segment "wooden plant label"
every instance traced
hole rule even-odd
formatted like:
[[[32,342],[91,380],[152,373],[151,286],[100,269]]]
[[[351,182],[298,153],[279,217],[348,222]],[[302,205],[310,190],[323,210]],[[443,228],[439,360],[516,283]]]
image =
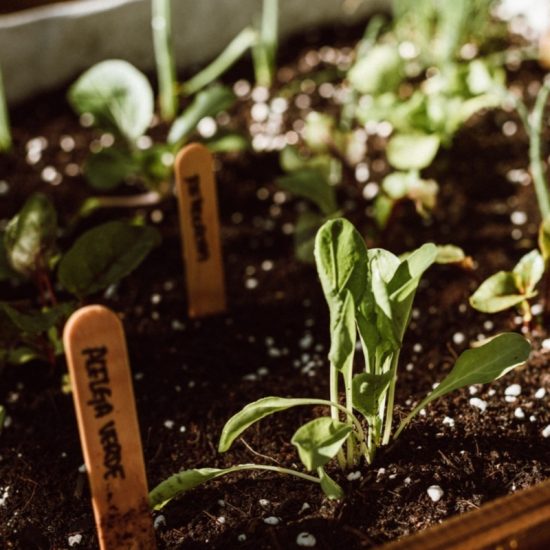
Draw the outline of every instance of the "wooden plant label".
[[[148,504],[148,493],[142,449],[125,338],[122,323],[114,312],[102,306],[94,305],[79,309],[69,318],[64,331],[64,341],[85,464],[89,478],[94,512],[101,550],[154,550],[156,546],[151,514]]]
[[[225,312],[226,306],[224,276],[221,249],[217,194],[213,170],[213,159],[207,148],[199,144],[190,144],[183,148],[176,157],[175,170],[184,261],[185,266],[190,317],[199,317]]]

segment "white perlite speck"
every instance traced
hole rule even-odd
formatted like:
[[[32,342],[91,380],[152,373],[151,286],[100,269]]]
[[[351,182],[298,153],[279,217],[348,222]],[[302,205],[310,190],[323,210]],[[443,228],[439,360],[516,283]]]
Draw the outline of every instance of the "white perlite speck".
[[[514,414],[515,418],[519,419],[523,419],[525,418],[525,414],[522,408],[521,407],[517,407],[514,412]]]
[[[0,506],[5,506],[9,493],[9,486],[4,488],[3,492],[1,492],[0,493]]]
[[[443,419],[442,423],[450,427],[454,427],[455,423],[453,418],[447,416]]]
[[[347,476],[348,481],[353,481],[361,478],[362,476],[361,472],[360,471],[356,471],[354,472],[350,472]]]
[[[438,485],[432,485],[427,489],[427,493],[430,498],[433,502],[437,502],[441,499],[444,494],[444,492],[440,486]]]
[[[156,516],[154,519],[154,525],[153,523],[154,529],[158,529],[161,527],[166,525],[166,520],[165,516],[161,514],[161,515]]]
[[[71,547],[76,546],[80,544],[82,540],[82,535],[79,533],[75,534],[68,537],[68,545]]]
[[[239,534],[237,538],[237,539],[239,542],[243,542],[247,540],[246,534]]]
[[[542,435],[545,439],[546,438],[550,437],[550,425],[549,423],[542,431]]]
[[[544,339],[541,344],[542,348],[547,351],[550,350],[550,338],[546,338],[548,339]]]
[[[457,345],[463,344],[466,338],[464,334],[460,332],[458,332],[453,335],[453,342]]]
[[[265,507],[269,506],[270,502],[269,500],[265,499],[259,499],[258,503],[259,501],[260,506]]]
[[[487,402],[479,398],[475,397],[474,397],[469,400],[470,405],[475,407],[479,409],[482,413],[485,411],[487,406]]]
[[[311,534],[307,532],[303,532],[298,534],[296,541],[296,545],[303,547],[313,547],[316,545],[316,541],[315,537]]]
[[[274,525],[278,525],[280,522],[280,518],[273,516],[269,516],[271,517],[268,517],[263,520],[265,524],[276,526]]]
[[[539,388],[535,393],[534,395],[536,399],[542,399],[546,395],[546,391],[545,388]]]
[[[504,392],[506,396],[511,396],[516,397],[520,395],[522,390],[521,386],[518,384],[512,384],[506,388]]]

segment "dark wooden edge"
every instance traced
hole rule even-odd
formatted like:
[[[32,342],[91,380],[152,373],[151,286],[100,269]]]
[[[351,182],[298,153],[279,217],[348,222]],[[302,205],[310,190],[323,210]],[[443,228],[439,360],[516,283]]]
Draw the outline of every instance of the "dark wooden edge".
[[[482,506],[480,509],[453,517],[438,525],[426,529],[416,534],[376,548],[383,550],[511,550],[522,549],[527,550],[550,549],[550,479],[536,486],[499,499]]]

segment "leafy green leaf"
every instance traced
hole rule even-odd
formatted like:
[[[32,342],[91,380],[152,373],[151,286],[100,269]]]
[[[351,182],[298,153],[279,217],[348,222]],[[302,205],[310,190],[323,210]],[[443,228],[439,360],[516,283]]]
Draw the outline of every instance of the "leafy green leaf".
[[[440,146],[440,138],[434,134],[430,135],[417,133],[419,134],[396,134],[390,140],[387,147],[387,155],[389,163],[396,168],[400,170],[420,170],[430,165],[435,157]]]
[[[463,262],[467,258],[464,252],[461,248],[454,245],[437,245],[437,254],[435,262],[439,264],[448,264],[459,263]]]
[[[334,118],[327,114],[313,111],[306,116],[304,129],[303,130],[303,137],[306,143],[313,152],[319,153],[326,152],[328,147],[334,140],[333,136],[335,129],[335,122]]]
[[[160,243],[160,235],[156,229],[145,226],[137,226],[115,220],[96,227],[83,234],[61,260],[58,273],[59,280],[66,290],[81,298],[103,289],[125,277],[138,266],[152,249]]]
[[[227,153],[240,152],[248,150],[250,146],[249,140],[244,135],[237,133],[227,133],[223,134],[219,134],[205,141],[205,144],[212,153]]]
[[[322,467],[335,457],[353,429],[352,425],[329,417],[319,417],[303,425],[297,430],[292,438],[291,442],[298,450],[299,455],[302,462],[307,469],[311,471]]]
[[[328,357],[332,365],[337,369],[341,371],[345,371],[352,368],[356,341],[355,306],[352,294],[347,289],[343,291],[345,297],[343,302],[338,302],[331,310],[331,344]]]
[[[317,213],[309,211],[304,211],[299,214],[296,223],[294,234],[294,245],[296,258],[301,261],[307,263],[313,263],[314,259],[314,255],[315,237],[318,230],[324,221],[324,217]]]
[[[257,86],[271,87],[273,78],[276,68],[276,58],[278,43],[278,0],[264,0],[263,3],[261,27],[257,43],[253,47],[252,53],[253,53],[254,68]]]
[[[522,294],[532,294],[537,284],[541,279],[544,273],[545,267],[544,259],[538,250],[533,250],[523,256],[513,270],[517,286],[520,290]]]
[[[61,303],[51,308],[40,311],[36,311],[23,313],[14,308],[10,304],[0,302],[0,308],[7,316],[10,320],[20,331],[31,334],[39,334],[45,332],[62,320],[68,317],[74,310],[74,304],[70,303]]]
[[[389,91],[393,91],[397,86],[403,76],[403,63],[398,51],[397,45],[383,44],[375,46],[368,50],[364,56],[360,57],[348,73],[348,78],[353,88],[364,94],[378,94]]]
[[[69,99],[74,109],[80,114],[89,113],[93,115],[98,126],[124,136],[129,142],[133,142],[143,135],[151,122],[153,116],[154,102],[152,89],[146,77],[132,65],[122,60],[107,60],[97,64],[84,73],[69,90]]]
[[[8,261],[12,268],[17,272],[27,277],[41,269],[47,269],[49,261],[55,252],[55,245],[57,237],[57,214],[52,204],[46,196],[40,193],[36,193],[29,197],[20,211],[8,224],[4,236],[4,244]]]
[[[223,429],[218,446],[218,452],[226,452],[237,438],[247,429],[252,425],[265,417],[275,413],[280,412],[292,407],[305,405],[318,404],[317,401],[305,398],[294,398],[266,397],[250,403],[228,420]]]
[[[512,272],[500,271],[491,276],[483,282],[470,298],[470,303],[473,308],[484,313],[493,313],[505,310],[519,304],[525,300],[534,297],[537,293],[523,294],[517,286],[517,278]]]
[[[4,239],[4,233],[3,230],[0,234],[0,281],[4,281],[16,278],[20,275],[15,271],[13,269],[9,263],[6,250]],[[313,259],[313,246],[312,249],[312,257]]]
[[[501,377],[514,368],[524,363],[528,358],[532,347],[527,340],[518,333],[501,333],[482,346],[465,351],[460,356],[449,374],[426,398],[422,400],[402,422],[394,437],[398,436],[401,431],[420,410],[436,399],[457,389],[476,384],[483,384],[491,382]]]
[[[235,471],[234,468],[221,469],[213,468],[202,468],[200,469],[193,469],[182,471],[167,478],[150,491],[149,496],[149,503],[152,508],[156,510],[160,510],[171,500],[177,496],[181,495],[210,480],[228,473]]]
[[[327,474],[323,468],[318,468],[318,473],[320,480],[321,487],[326,496],[330,499],[338,500],[344,497],[344,493],[341,487]]]
[[[372,418],[378,415],[381,401],[387,390],[393,375],[392,371],[388,371],[383,373],[377,374],[364,372],[354,376],[352,388],[353,392],[353,407],[359,411],[367,418]]]
[[[337,205],[334,187],[328,184],[327,180],[316,170],[307,168],[292,172],[291,174],[277,178],[276,182],[282,188],[296,195],[310,200],[326,215],[333,213],[337,210]]]
[[[112,190],[122,183],[129,177],[137,172],[139,168],[130,154],[115,148],[108,148],[96,153],[89,155],[84,164],[84,174],[90,186],[97,190],[104,191]]]
[[[186,140],[195,130],[200,120],[205,117],[210,116],[214,116],[220,112],[229,108],[235,102],[235,96],[231,89],[222,85],[213,85],[207,89],[201,91],[187,108],[173,123],[170,129],[167,140],[171,144],[180,144]]]

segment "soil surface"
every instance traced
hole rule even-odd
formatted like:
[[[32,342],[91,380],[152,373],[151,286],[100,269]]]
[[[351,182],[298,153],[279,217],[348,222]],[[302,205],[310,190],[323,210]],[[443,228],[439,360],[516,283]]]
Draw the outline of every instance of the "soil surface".
[[[187,319],[176,205],[173,200],[143,212],[163,233],[163,243],[136,272],[100,301],[121,313],[127,333],[148,476],[151,487],[182,468],[227,466],[244,462],[272,463],[291,467],[299,461],[289,438],[299,425],[324,411],[303,408],[273,416],[251,429],[225,456],[215,453],[222,424],[246,403],[267,395],[328,397],[328,312],[314,268],[293,259],[292,225],[304,204],[281,192],[273,181],[279,172],[276,152],[220,156],[217,171],[229,308],[227,315],[196,321]],[[540,341],[547,336],[536,318],[532,335],[535,350],[529,363],[491,385],[467,388],[435,403],[413,421],[396,443],[380,450],[373,465],[345,474],[329,471],[346,490],[346,498],[338,503],[326,500],[316,485],[272,474],[241,474],[212,482],[173,502],[155,516],[159,548],[295,548],[298,541],[316,541],[316,548],[364,548],[398,538],[545,479],[550,473],[550,440],[541,434],[550,422],[548,356]],[[399,254],[428,241],[460,245],[475,260],[475,270],[433,266],[418,292],[411,325],[404,344],[398,384],[396,419],[404,416],[449,370],[456,356],[473,342],[503,330],[521,330],[521,321],[513,311],[489,317],[468,307],[467,298],[482,280],[499,269],[510,269],[521,255],[535,246],[538,216],[527,169],[527,140],[515,114],[496,110],[476,115],[459,134],[450,150],[442,151],[428,173],[441,183],[440,202],[431,221],[425,222],[404,202],[384,235],[376,234],[360,184],[349,177],[341,192],[347,215],[369,239],[369,245],[382,245]],[[71,396],[62,392],[63,363],[54,369],[38,363],[1,371],[0,402],[7,408],[8,422],[0,437],[0,547],[8,549],[96,548],[97,542]],[[0,215],[4,224],[34,189],[52,195],[63,219],[68,220],[89,191],[78,168],[99,133],[79,125],[60,92],[41,97],[13,112],[15,152],[0,158]],[[318,49],[321,44],[349,45],[362,29],[341,30],[291,41],[283,56],[279,79],[300,79],[314,109],[327,104],[308,72],[333,66],[329,60],[344,49]],[[382,151],[386,138],[373,133],[368,138],[370,182],[379,182],[388,169]],[[509,72],[510,84],[527,89],[532,99],[540,73],[530,64]],[[231,123],[242,129],[250,124],[251,95],[245,94],[231,113]],[[308,111],[292,101],[282,120],[285,133]],[[29,287],[2,287],[2,299],[30,296]],[[245,63],[227,77],[228,82],[252,77]],[[78,226],[78,231],[121,212],[104,212]],[[441,486],[443,497],[434,503],[426,492],[431,485]],[[505,397],[505,390],[514,383],[521,386],[519,395]],[[487,404],[484,412],[470,399],[476,397]],[[311,66],[312,51],[322,60]]]

